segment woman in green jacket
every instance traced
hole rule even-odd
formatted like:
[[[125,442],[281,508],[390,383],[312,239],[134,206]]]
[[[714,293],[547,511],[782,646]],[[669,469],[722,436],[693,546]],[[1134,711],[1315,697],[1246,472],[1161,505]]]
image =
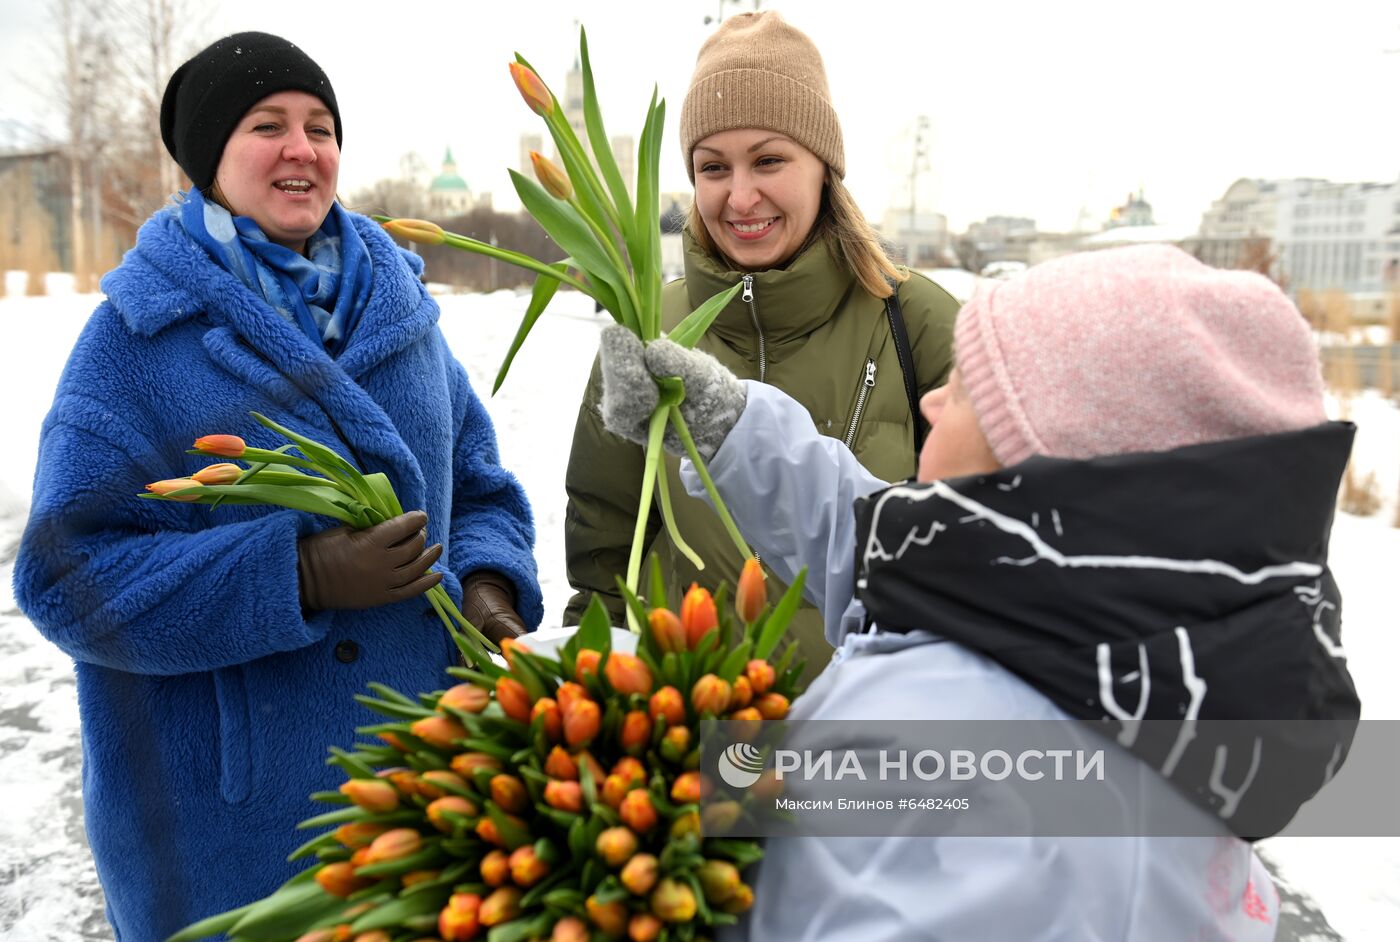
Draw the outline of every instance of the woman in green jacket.
[[[904,384],[908,374],[918,395],[943,383],[949,370],[956,301],[931,281],[894,265],[842,182],[845,169],[841,128],[831,104],[821,56],[809,38],[771,11],[732,16],[703,44],[681,113],[680,142],[695,192],[685,235],[685,276],[663,289],[663,327],[668,330],[709,297],[742,281],[744,289],[720,314],[697,347],[715,356],[738,376],[775,385],[805,405],[821,431],[843,439],[866,468],[886,481],[914,474],[918,431]],[[595,366],[578,418],[567,474],[566,550],[569,581],[576,591],[563,620],[575,624],[596,592],[620,625],[624,607],[614,577],[626,571],[642,481],[643,452],[637,445],[606,433],[597,411],[601,383]],[[668,586],[680,593],[694,580],[713,588],[723,580],[733,585],[742,562],[711,508],[685,495],[674,458],[666,457],[669,489],[680,531],[706,564],[703,574],[676,550],[654,512],[647,544],[661,559]],[[817,612],[806,609],[791,628],[812,676],[831,654]],[[892,332],[889,302],[896,289],[912,362],[904,363]],[[770,580],[773,599],[786,588]]]

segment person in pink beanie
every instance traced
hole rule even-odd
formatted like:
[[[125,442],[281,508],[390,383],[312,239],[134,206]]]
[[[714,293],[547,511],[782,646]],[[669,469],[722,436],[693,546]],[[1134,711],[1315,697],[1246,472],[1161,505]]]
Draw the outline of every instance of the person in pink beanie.
[[[606,330],[602,346],[605,425],[634,440],[658,376],[680,376],[693,391],[682,408],[697,440],[709,441],[709,471],[748,541],[782,580],[807,569],[806,595],[823,613],[836,656],[789,713],[789,720],[853,720],[877,739],[881,720],[1079,720],[1122,748],[1139,776],[1097,809],[1105,820],[1134,821],[1133,794],[1181,816],[1179,837],[1125,826],[1111,837],[1065,837],[1066,823],[1029,820],[1024,834],[970,837],[772,838],[755,891],[758,903],[735,937],[801,939],[1272,939],[1280,916],[1278,896],[1249,842],[1281,830],[1344,762],[1360,708],[1340,640],[1340,593],[1326,566],[1335,497],[1355,429],[1326,419],[1316,349],[1299,313],[1278,288],[1257,274],[1211,269],[1173,247],[1145,246],[1069,256],[979,292],[958,315],[951,381],[920,402],[931,427],[914,480],[891,485],[873,478],[777,389],[738,381],[713,360],[663,340],[646,346]],[[1275,721],[1294,734],[1233,741],[1216,721]],[[692,494],[704,492],[686,461],[682,476]]]

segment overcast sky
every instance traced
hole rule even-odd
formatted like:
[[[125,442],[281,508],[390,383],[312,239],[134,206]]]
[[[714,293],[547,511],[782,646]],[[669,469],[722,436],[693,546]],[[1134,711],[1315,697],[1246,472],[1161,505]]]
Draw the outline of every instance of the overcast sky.
[[[1097,220],[1141,185],[1162,223],[1187,227],[1240,176],[1301,176],[1387,182],[1400,178],[1400,3],[1330,0],[1326,2],[1045,2],[764,0],[814,39],[823,54],[845,135],[848,184],[873,220],[891,205],[907,206],[913,124],[928,115],[928,171],[921,175],[916,204],[944,212],[955,229],[992,214],[1031,216],[1044,229],[1069,229],[1083,207]],[[341,193],[397,172],[401,155],[416,150],[435,168],[450,145],[471,188],[492,193],[499,208],[516,205],[504,167],[516,161],[519,133],[542,127],[517,97],[505,66],[519,50],[559,95],[577,47],[576,20],[586,27],[610,133],[639,133],[653,82],[669,104],[660,183],[664,191],[688,189],[675,129],[696,53],[720,7],[719,0],[508,0],[406,0],[302,4],[279,0],[206,1],[208,16],[189,22],[191,50],[233,30],[260,29],[290,37],[321,63],[335,85],[345,129]],[[0,0],[0,117],[36,122],[46,107],[20,76],[42,76],[56,65],[41,53],[49,21],[41,0]],[[751,8],[752,0],[730,1],[724,13]]]

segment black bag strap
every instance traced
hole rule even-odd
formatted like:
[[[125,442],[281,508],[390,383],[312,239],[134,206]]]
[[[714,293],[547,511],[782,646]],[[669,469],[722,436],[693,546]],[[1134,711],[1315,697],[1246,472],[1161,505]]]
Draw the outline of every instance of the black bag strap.
[[[928,425],[924,419],[918,405],[919,398],[915,374],[914,362],[906,327],[898,298],[898,282],[891,282],[892,293],[885,301],[885,308],[895,346],[910,411],[914,423],[915,437],[915,453],[918,454],[929,431]]]

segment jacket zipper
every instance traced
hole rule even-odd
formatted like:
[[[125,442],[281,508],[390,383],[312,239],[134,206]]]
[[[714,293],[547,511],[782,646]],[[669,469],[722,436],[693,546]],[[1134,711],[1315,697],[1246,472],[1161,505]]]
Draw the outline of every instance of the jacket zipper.
[[[758,347],[759,381],[764,383],[766,375],[766,342],[757,313],[754,289],[754,275],[746,274],[742,278],[743,284],[742,300],[748,304],[751,316],[758,338]]]
[[[876,384],[876,360],[868,357],[865,362],[865,369],[864,376],[852,414],[849,426],[843,440],[847,448],[853,448],[853,442],[869,396]]]

